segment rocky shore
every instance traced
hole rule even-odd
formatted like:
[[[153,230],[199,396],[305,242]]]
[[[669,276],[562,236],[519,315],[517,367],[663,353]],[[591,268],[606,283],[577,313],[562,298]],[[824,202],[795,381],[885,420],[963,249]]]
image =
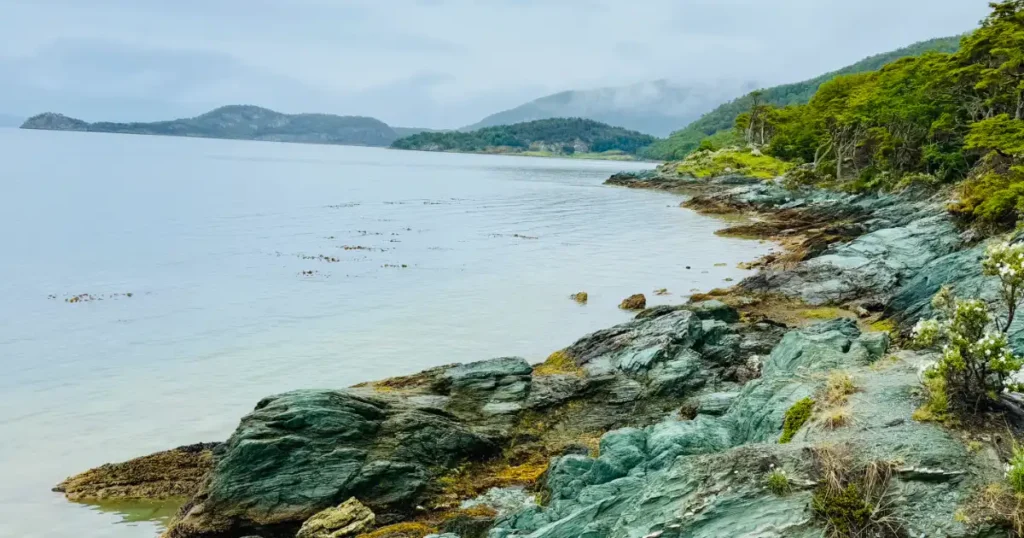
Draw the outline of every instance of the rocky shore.
[[[1006,531],[979,500],[986,486],[1000,480],[1013,442],[1009,425],[960,428],[912,419],[921,402],[919,369],[935,356],[900,347],[909,326],[930,312],[930,297],[947,283],[963,294],[996,301],[998,284],[982,276],[979,262],[986,241],[956,226],[940,199],[911,194],[859,196],[814,190],[788,190],[776,183],[730,175],[701,182],[661,171],[653,174],[614,176],[608,183],[625,187],[666,189],[691,195],[683,205],[703,212],[744,214],[753,220],[720,233],[780,241],[786,250],[756,262],[761,271],[732,288],[696,295],[685,305],[644,309],[632,321],[585,336],[537,366],[515,357],[440,367],[416,374],[337,390],[300,390],[263,399],[224,443],[184,448],[92,470],[59,485],[71,500],[189,497],[164,534],[169,538],[387,537],[598,538],[816,537],[840,523],[867,530],[865,536],[1007,536]],[[1024,349],[1019,330],[1012,332],[1014,347]]]

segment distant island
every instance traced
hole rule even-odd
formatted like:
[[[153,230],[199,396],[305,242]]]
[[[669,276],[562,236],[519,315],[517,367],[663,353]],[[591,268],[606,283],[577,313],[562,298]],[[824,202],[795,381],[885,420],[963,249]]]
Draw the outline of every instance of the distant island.
[[[449,131],[420,133],[395,140],[390,146],[395,149],[525,155],[530,156],[550,156],[626,160],[635,159],[639,151],[655,142],[655,137],[638,132],[582,118],[555,118],[484,128],[470,132]]]
[[[192,118],[143,123],[87,122],[55,113],[45,113],[31,117],[21,125],[22,129],[98,132],[173,136],[308,143],[353,145],[387,147],[399,137],[398,133],[382,121],[369,117],[322,114],[285,114],[261,107],[246,105],[229,105]]]

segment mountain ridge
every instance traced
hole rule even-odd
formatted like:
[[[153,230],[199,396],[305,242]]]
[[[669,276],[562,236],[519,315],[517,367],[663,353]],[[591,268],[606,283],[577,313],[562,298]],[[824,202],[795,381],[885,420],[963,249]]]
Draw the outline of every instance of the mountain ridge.
[[[268,141],[373,146],[386,147],[399,137],[395,130],[380,120],[363,116],[342,116],[320,113],[287,114],[252,105],[226,105],[191,118],[151,122],[88,122],[56,113],[48,112],[30,117],[21,125],[22,129],[54,130],[156,135]]]
[[[567,90],[538,98],[513,108],[492,114],[473,124],[460,128],[459,131],[467,132],[500,125],[507,125],[545,119],[579,117],[652,135],[663,137],[693,120],[723,101],[723,94],[727,98],[741,95],[752,84],[736,84],[731,88],[726,88],[727,84],[719,84],[717,88],[712,85],[685,86],[662,79],[652,82],[587,90]]]

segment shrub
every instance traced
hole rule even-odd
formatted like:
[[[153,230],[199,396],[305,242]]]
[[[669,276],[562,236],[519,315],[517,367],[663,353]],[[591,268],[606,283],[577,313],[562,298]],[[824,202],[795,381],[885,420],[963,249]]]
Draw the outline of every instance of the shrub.
[[[981,407],[991,407],[1000,392],[1006,390],[1010,376],[1024,365],[1024,360],[1014,354],[1008,343],[1007,332],[1013,322],[1024,292],[1024,245],[997,244],[988,249],[982,265],[984,275],[998,277],[1000,284],[1000,294],[1006,313],[1004,319],[996,319],[982,300],[958,300],[950,288],[943,288],[931,302],[939,315],[936,319],[919,321],[913,330],[914,342],[918,347],[928,347],[943,343],[941,359],[924,372],[931,410],[936,415],[943,406],[956,411],[977,410]],[[935,378],[942,378],[942,383],[935,382]]]
[[[816,185],[822,182],[822,178],[814,168],[813,165],[803,165],[788,171],[783,177],[782,183],[783,187],[789,190],[798,190],[803,187]]]
[[[783,433],[779,440],[779,444],[785,444],[790,442],[794,436],[810,417],[815,404],[815,401],[809,397],[805,397],[792,405],[786,412],[783,427]]]

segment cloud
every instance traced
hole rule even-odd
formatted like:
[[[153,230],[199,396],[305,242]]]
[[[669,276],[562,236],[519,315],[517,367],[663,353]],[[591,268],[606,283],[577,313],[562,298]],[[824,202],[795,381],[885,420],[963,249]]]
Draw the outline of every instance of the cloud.
[[[372,115],[399,125],[454,127],[476,121],[486,114],[556,91],[637,84],[666,78],[678,83],[720,87],[723,80],[755,80],[762,84],[797,81],[918,40],[968,31],[987,11],[987,0],[799,0],[770,4],[759,0],[646,0],[640,3],[611,0],[496,0],[488,3],[471,0],[179,0],[174,2],[127,0],[6,0],[0,23],[1,112],[24,114],[56,109],[91,118],[146,119],[196,113],[219,104],[249,102],[289,111],[311,110]]]

